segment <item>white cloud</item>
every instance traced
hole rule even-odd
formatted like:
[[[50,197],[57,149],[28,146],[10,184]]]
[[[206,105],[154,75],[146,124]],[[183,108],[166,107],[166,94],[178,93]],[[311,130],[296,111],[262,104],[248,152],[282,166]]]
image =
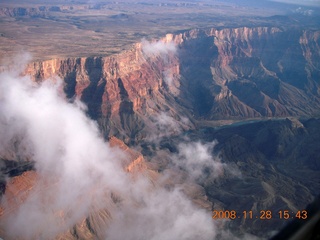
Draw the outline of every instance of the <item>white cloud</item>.
[[[176,48],[175,44],[172,42],[166,42],[166,43],[161,41],[151,42],[148,41],[144,39],[142,41],[142,50],[144,54],[148,57],[155,56],[162,56],[166,55],[170,53],[175,53],[177,49]]]
[[[170,86],[174,83],[173,82],[172,73],[170,69],[169,69],[163,72],[163,78],[167,85]]]
[[[179,119],[176,119],[171,116],[169,112],[168,113],[164,112],[160,112],[150,117],[153,122],[152,131],[150,131],[150,133],[147,137],[147,141],[156,143],[158,144],[162,138],[180,134],[183,130],[188,129],[192,126],[191,125],[190,121],[186,117],[180,116],[179,115]]]
[[[122,169],[121,162],[127,156],[118,149],[112,148],[101,137],[96,123],[86,117],[83,111],[83,103],[68,103],[63,94],[61,81],[55,81],[48,80],[41,84],[33,83],[29,77],[20,77],[20,72],[1,72],[0,77],[0,125],[1,141],[0,152],[6,148],[11,146],[13,141],[20,141],[18,148],[21,159],[32,158],[36,163],[36,168],[40,178],[31,191],[29,196],[18,209],[0,220],[0,229],[4,229],[8,238],[39,239],[48,239],[64,232],[89,214],[93,205],[97,208],[106,207],[110,210],[113,220],[110,225],[105,231],[109,239],[213,239],[215,235],[215,227],[210,213],[193,205],[189,199],[177,188],[170,191],[150,183],[149,179],[143,175],[137,177],[135,181]],[[163,115],[158,119],[161,124],[169,124],[174,129],[180,130],[171,118]],[[115,192],[121,197],[122,201],[115,205],[110,198],[111,192]],[[2,198],[2,205],[6,206],[6,199]]]
[[[168,240],[185,239],[213,239],[216,234],[216,228],[213,221],[208,221],[211,217],[211,213],[196,208],[190,201],[186,201],[186,196],[176,188],[172,191],[168,191],[163,189],[156,191],[151,191],[147,194],[143,194],[144,198],[139,203],[141,207],[137,207],[137,204],[131,205],[129,204],[122,208],[116,215],[107,232],[107,239],[115,240],[120,239],[125,239],[134,240],[141,239],[160,240],[164,239]],[[124,225],[126,230],[122,230]]]
[[[210,176],[214,178],[222,177],[227,166],[226,164],[222,163],[219,157],[213,155],[213,150],[217,142],[213,141],[213,142],[203,144],[200,142],[196,142],[180,143],[178,146],[178,154],[174,159],[174,163],[178,166],[184,169],[195,179],[203,179],[204,176],[207,176],[204,171],[209,171]]]
[[[157,58],[156,62],[161,61],[159,64],[162,69],[162,79],[168,88],[169,91],[175,96],[179,94],[179,75],[176,67],[176,63],[172,64],[175,58],[174,56],[177,51],[177,47],[173,41],[160,41],[150,42],[144,39],[143,39],[141,43],[142,51],[147,61],[153,61]]]
[[[120,160],[125,155],[112,148],[99,137],[99,132],[96,123],[86,118],[85,114],[74,104],[67,103],[61,93],[61,80],[56,83],[48,80],[39,85],[33,82],[27,77],[19,77],[15,74],[9,73],[0,73],[1,116],[0,128],[5,137],[1,141],[2,146],[9,146],[13,139],[22,141],[19,148],[20,157],[24,159],[31,156],[36,163],[37,172],[43,180],[56,183],[47,188],[43,187],[44,182],[39,182],[30,196],[16,213],[5,219],[3,223],[10,237],[23,236],[27,239],[35,238],[40,229],[46,230],[40,234],[44,238],[50,238],[70,227],[87,214],[94,198],[90,193],[102,182],[107,183],[110,190],[121,189],[127,185],[125,173],[121,169]],[[59,210],[67,213],[63,227],[59,222],[59,218],[55,217]],[[81,202],[81,208],[76,202]],[[95,195],[103,194],[98,191]]]

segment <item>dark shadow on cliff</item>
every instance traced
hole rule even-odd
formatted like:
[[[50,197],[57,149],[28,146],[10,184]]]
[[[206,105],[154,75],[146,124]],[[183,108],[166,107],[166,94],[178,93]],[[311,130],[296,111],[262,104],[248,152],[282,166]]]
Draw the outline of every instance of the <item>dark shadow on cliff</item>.
[[[129,100],[129,96],[127,90],[126,90],[122,81],[119,77],[117,81],[118,83],[118,87],[120,92],[121,104],[120,102],[119,112],[121,127],[125,132],[124,131],[122,138],[120,132],[120,137],[125,140],[126,143],[129,144],[134,143],[135,139],[136,136],[143,127],[144,125],[143,123],[135,113],[133,109],[133,102]],[[123,138],[123,136],[129,136],[129,139]]]
[[[88,111],[87,112],[90,117],[95,120],[97,120],[101,115],[102,96],[104,92],[104,89],[106,84],[106,80],[102,78],[102,72],[103,64],[101,56],[96,58],[87,58],[85,64],[85,68],[88,74],[90,82],[89,87],[85,88],[82,94],[81,100],[85,103],[86,103],[88,107]]]
[[[217,56],[217,48],[213,44],[213,37],[200,36],[195,39],[191,39],[182,43],[181,49],[179,51],[179,57],[181,61],[181,66],[180,64],[181,72],[181,91],[180,98],[182,99],[186,98],[189,101],[184,105],[192,104],[190,106],[195,114],[200,117],[205,117],[210,111],[213,105],[214,98],[209,86],[212,86],[213,80],[212,74],[210,68],[210,60],[215,56]]]
[[[77,80],[76,82],[77,74],[77,65],[78,67],[81,63],[81,59],[79,58],[77,59],[76,60],[76,65],[74,65],[73,69],[69,69],[67,73],[65,74],[64,81],[65,85],[64,87],[64,91],[68,99],[71,99],[75,97],[76,93],[76,88]],[[70,59],[67,60],[67,66],[71,65],[73,64],[69,64]]]

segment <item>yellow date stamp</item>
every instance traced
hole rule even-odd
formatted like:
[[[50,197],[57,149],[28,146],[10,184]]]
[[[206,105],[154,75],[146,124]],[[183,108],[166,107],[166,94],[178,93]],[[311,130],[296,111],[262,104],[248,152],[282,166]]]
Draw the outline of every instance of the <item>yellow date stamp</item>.
[[[245,210],[241,212],[242,211],[228,210],[213,210],[212,213],[212,219],[228,219],[232,220],[239,219],[257,219],[261,220],[282,219],[286,220],[291,219],[300,219],[305,220],[308,218],[308,214],[307,210],[299,210],[295,212],[288,210],[281,210],[274,212],[270,210],[261,210],[258,212],[254,212],[251,210],[247,211]]]

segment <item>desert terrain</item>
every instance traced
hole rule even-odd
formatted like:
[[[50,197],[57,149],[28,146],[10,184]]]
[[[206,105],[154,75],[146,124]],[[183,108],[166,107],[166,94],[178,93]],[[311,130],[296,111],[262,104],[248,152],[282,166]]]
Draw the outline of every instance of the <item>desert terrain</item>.
[[[0,2],[0,187],[1,193],[0,216],[0,238],[7,239],[208,239],[269,239],[293,220],[304,223],[313,217],[302,212],[319,195],[320,179],[320,34],[319,8],[316,1],[291,2],[281,1],[171,1],[150,0],[136,1],[127,0],[117,1],[5,1]],[[237,212],[233,219],[226,215],[228,211]],[[215,217],[216,210],[225,213]],[[283,218],[284,211],[288,211],[289,217]]]
[[[142,39],[160,38],[166,34],[198,28],[214,27],[267,26],[311,24],[312,22],[297,23],[297,21],[288,19],[283,21],[282,17],[272,19],[271,16],[280,16],[288,11],[293,12],[297,6],[287,6],[280,3],[272,3],[271,7],[267,3],[263,4],[242,1],[242,3],[227,1],[149,1],[137,2],[128,0],[116,2],[106,1],[52,1],[48,3],[41,1],[2,1],[0,14],[1,20],[1,45],[0,52],[1,56],[12,56],[22,51],[26,51],[32,54],[34,60],[41,60],[62,57],[81,57],[110,55],[128,49],[134,43],[138,42]]]

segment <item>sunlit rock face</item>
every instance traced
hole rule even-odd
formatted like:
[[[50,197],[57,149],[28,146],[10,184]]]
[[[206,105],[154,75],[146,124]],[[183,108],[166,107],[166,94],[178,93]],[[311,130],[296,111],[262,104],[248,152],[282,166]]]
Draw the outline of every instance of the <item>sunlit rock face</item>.
[[[47,78],[55,75],[61,77],[65,83],[64,89],[68,98],[80,98],[88,107],[88,114],[94,119],[101,121],[101,125],[107,135],[121,134],[119,136],[127,136],[139,138],[139,132],[146,127],[147,118],[162,111],[170,109],[170,115],[174,116],[179,119],[177,111],[182,108],[176,103],[174,103],[174,96],[179,95],[179,62],[178,58],[175,54],[175,47],[173,44],[166,53],[159,51],[143,53],[141,44],[137,44],[132,50],[110,57],[103,57],[61,59],[57,59],[29,64],[26,70],[26,74],[31,74],[36,81],[41,81]],[[164,42],[160,47],[167,48]]]

